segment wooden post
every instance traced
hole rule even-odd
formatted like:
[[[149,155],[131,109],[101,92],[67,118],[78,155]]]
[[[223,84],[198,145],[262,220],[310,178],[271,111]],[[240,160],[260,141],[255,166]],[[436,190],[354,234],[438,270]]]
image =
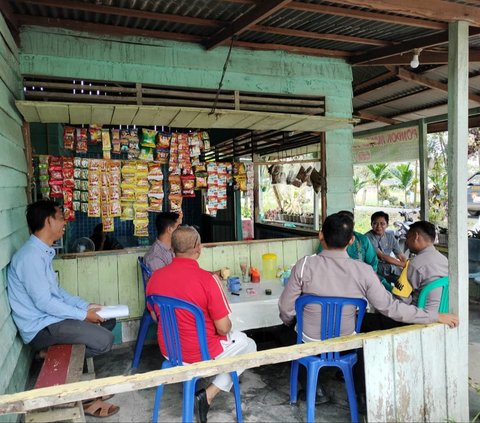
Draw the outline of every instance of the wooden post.
[[[427,130],[427,126],[424,119],[420,119],[418,124],[419,138],[419,155],[420,177],[420,216],[422,220],[428,220],[429,207],[428,196],[428,153]]]
[[[322,179],[321,196],[321,219],[322,223],[326,219],[327,215],[327,176],[326,153],[326,135],[324,131],[320,135],[320,143],[321,163],[321,167],[320,171]],[[319,230],[319,225],[316,219],[314,223],[315,230]],[[317,217],[314,218],[317,219]]]
[[[448,246],[449,255],[450,303],[453,312],[458,313],[461,323],[457,330],[447,331],[446,346],[451,352],[446,363],[448,394],[448,408],[450,417],[457,421],[469,421],[468,388],[468,283],[467,214],[467,189],[466,184],[467,174],[468,108],[468,55],[469,51],[468,38],[469,25],[465,22],[451,22],[449,27],[448,90],[448,213],[449,217],[448,226],[449,231]]]

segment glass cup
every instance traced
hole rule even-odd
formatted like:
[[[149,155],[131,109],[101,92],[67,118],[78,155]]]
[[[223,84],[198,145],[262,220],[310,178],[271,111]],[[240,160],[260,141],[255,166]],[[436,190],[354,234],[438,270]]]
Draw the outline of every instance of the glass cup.
[[[241,256],[239,259],[239,264],[243,282],[247,282],[249,281],[247,269],[248,269],[248,257],[246,256]]]

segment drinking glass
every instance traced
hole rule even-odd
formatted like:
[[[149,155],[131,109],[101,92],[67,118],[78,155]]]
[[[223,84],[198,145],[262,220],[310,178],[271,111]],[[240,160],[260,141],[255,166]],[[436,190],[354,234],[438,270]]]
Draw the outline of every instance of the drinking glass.
[[[247,272],[248,266],[248,257],[246,256],[240,256],[239,261],[240,268],[242,276],[242,281],[244,282],[248,282],[248,276]]]

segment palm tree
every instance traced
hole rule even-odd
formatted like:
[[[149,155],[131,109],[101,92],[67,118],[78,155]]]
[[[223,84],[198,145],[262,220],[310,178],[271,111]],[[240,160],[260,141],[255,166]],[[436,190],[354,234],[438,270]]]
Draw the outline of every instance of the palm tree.
[[[407,202],[407,194],[412,185],[414,181],[414,173],[413,169],[410,169],[410,163],[405,164],[400,164],[395,167],[391,171],[392,176],[398,181],[397,186],[404,191],[405,205]]]
[[[388,169],[388,163],[379,163],[375,164],[366,165],[371,175],[370,180],[376,186],[377,196],[377,206],[379,203],[379,194],[380,184],[385,180],[390,177],[390,173]]]
[[[368,181],[360,179],[360,177],[356,176],[354,176],[353,179],[353,193],[354,205],[357,193],[363,188],[365,187]]]

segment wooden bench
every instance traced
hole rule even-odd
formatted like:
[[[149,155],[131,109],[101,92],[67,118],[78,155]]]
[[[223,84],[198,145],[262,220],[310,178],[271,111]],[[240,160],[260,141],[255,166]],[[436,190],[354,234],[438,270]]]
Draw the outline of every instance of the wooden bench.
[[[85,354],[85,345],[81,344],[74,345],[68,344],[62,344],[49,347],[43,364],[34,387],[36,389],[76,382],[87,379],[94,378],[91,373],[83,374]],[[72,402],[61,406],[49,407],[27,413],[25,418],[25,422],[48,422],[63,421],[86,422],[82,405],[82,401]],[[88,358],[88,370],[93,372],[93,361]]]

